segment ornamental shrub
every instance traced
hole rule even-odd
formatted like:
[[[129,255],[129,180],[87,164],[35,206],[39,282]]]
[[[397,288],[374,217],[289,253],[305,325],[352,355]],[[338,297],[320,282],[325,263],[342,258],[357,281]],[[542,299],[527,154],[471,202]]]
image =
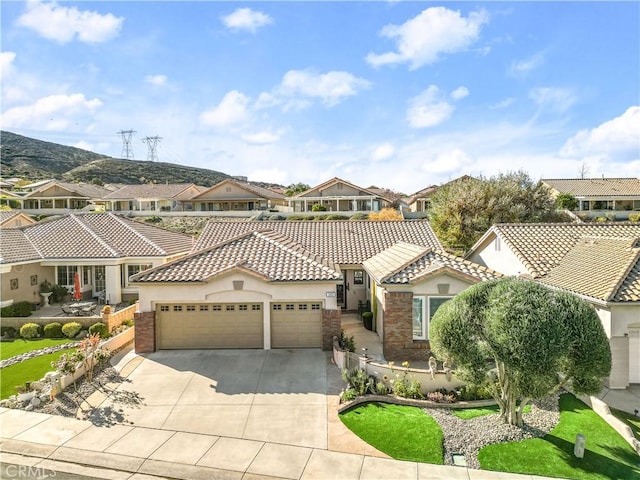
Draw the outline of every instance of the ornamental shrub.
[[[313,205],[311,210],[315,212],[318,211],[325,211],[327,210],[326,206],[319,204],[318,205],[317,203]]]
[[[326,216],[326,220],[348,220],[351,218],[347,216],[339,214],[330,214]]]
[[[30,339],[37,338],[39,330],[39,325],[34,323],[25,323],[20,329],[20,336],[25,339]]]
[[[32,304],[29,302],[21,301],[0,309],[0,316],[5,317],[27,317],[31,316],[32,312]]]
[[[100,322],[96,322],[96,323],[89,327],[89,331],[90,335],[97,334],[103,339],[108,337],[109,335],[107,326],[104,323]]]
[[[362,213],[357,213],[348,218],[350,219],[348,220],[368,220],[370,215]]]
[[[10,326],[4,326],[0,327],[0,336],[4,338],[10,339],[14,339],[16,337],[17,331],[14,327]]]
[[[62,328],[61,324],[57,322],[52,322],[44,326],[44,338],[63,338]]]
[[[629,214],[629,221],[634,222],[640,222],[640,213],[636,213],[638,214]]]
[[[65,337],[70,338],[75,338],[82,328],[81,324],[77,322],[68,322],[63,325],[61,330]]]

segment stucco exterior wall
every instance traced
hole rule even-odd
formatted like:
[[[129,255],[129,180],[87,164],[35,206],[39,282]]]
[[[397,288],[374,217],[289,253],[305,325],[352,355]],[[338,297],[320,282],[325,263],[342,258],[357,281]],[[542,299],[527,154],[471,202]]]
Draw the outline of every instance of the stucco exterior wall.
[[[498,239],[497,235],[490,235],[476,250],[468,259],[473,262],[487,267],[509,276],[515,276],[528,273],[525,267],[518,258],[505,243]]]
[[[39,293],[40,289],[40,285],[46,278],[52,285],[55,284],[55,272],[54,267],[44,267],[39,263],[16,265],[11,266],[9,273],[2,273],[1,280],[1,294],[0,301],[4,304],[8,304],[11,299],[14,303],[25,301],[42,304],[43,300]],[[34,280],[36,285],[32,285],[32,276],[38,276]],[[17,279],[18,288],[12,289]]]

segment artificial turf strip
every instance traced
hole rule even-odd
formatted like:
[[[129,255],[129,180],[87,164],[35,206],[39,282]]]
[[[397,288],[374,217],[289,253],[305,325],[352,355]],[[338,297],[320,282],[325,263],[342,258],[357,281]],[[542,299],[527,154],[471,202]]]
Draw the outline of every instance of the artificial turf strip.
[[[57,345],[77,341],[72,339],[52,339],[47,338],[43,339],[34,339],[32,340],[18,339],[8,342],[0,342],[0,360],[4,360],[30,351],[37,350]]]
[[[12,395],[16,394],[15,386],[19,385],[23,385],[27,382],[40,380],[47,372],[55,370],[51,365],[51,361],[56,361],[62,354],[75,351],[73,349],[69,349],[45,355],[39,356],[23,362],[4,368],[0,370],[0,398],[5,399]]]
[[[609,479],[640,479],[640,464],[638,456],[631,447],[619,434],[591,409],[571,394],[563,394],[560,398],[561,415],[559,424],[548,434],[542,438],[492,445],[483,448],[479,453],[478,458],[483,469],[489,470],[582,480]],[[577,433],[582,433],[586,438],[586,448],[583,459],[575,458],[573,451]]]
[[[372,402],[354,408],[340,415],[341,420],[349,429],[366,442],[395,459],[436,464],[444,464],[443,453],[443,433],[436,421],[419,408]]]

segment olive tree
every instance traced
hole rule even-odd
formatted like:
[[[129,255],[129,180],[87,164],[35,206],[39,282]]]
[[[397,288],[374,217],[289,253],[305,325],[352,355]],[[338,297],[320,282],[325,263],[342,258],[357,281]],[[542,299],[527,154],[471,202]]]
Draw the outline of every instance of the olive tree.
[[[585,301],[569,293],[553,290],[533,281],[517,278],[506,278],[476,284],[442,305],[435,314],[430,325],[430,342],[433,353],[438,357],[456,363],[457,372],[464,380],[478,384],[488,384],[500,408],[501,417],[509,424],[523,426],[522,411],[531,400],[545,397],[570,382],[574,391],[580,394],[595,394],[602,388],[602,378],[608,376],[611,368],[611,351],[603,327],[594,309]]]

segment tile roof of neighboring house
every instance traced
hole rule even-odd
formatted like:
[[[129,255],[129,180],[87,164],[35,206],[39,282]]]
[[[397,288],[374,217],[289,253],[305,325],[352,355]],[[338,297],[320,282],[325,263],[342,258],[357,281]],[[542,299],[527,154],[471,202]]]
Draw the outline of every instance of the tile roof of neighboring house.
[[[183,193],[185,198],[189,198],[193,195],[187,192],[190,187],[195,187],[195,184],[142,184],[138,185],[126,185],[102,197],[106,200],[152,199],[165,199],[180,198]]]
[[[589,179],[542,179],[543,182],[560,193],[569,193],[579,198],[586,197],[640,197],[640,179],[636,178],[593,178]]]
[[[0,228],[16,228],[19,226],[24,226],[36,223],[31,217],[27,215],[20,211],[8,210],[10,211],[0,211]],[[9,224],[17,224],[17,226],[8,227]]]
[[[545,276],[538,280],[542,283],[578,294],[606,301],[640,301],[640,250],[638,243],[638,238],[619,238],[583,237],[577,241],[562,259],[559,265],[555,267]]]
[[[19,250],[10,250],[11,255],[2,255],[4,263],[8,263],[10,257],[12,262],[25,261],[33,259],[33,250],[37,251],[41,258],[54,259],[71,258],[75,259],[92,258],[105,258],[171,256],[189,251],[192,243],[191,236],[166,230],[109,213],[100,214],[71,214],[58,218],[44,221],[18,229],[25,237],[25,241],[20,243]],[[2,230],[2,252],[6,243],[4,239],[5,230]],[[33,248],[27,248],[29,244]]]
[[[240,188],[252,193],[260,197],[270,199],[283,199],[286,197],[281,193],[274,190],[249,183],[236,180],[226,179],[211,187],[207,188],[199,194],[192,197],[192,200],[198,200],[201,198],[206,198],[208,192],[217,188],[226,183],[234,184]]]
[[[36,197],[41,197],[41,194],[53,186],[56,185],[80,196],[95,199],[101,199],[112,191],[97,185],[86,183],[75,183],[59,181],[53,180],[55,181],[48,182],[26,195],[25,198]]]
[[[212,220],[206,225],[196,243],[195,250],[200,250],[249,232],[267,229],[283,234],[303,246],[308,250],[342,265],[349,264],[361,264],[367,259],[400,241],[406,242],[435,249],[443,248],[427,221],[348,221],[261,221],[221,222]]]
[[[620,222],[613,223],[547,224],[496,224],[477,242],[467,255],[468,257],[482,244],[488,236],[495,234],[507,245],[519,259],[533,278],[544,276],[557,266],[570,249],[577,243],[580,238],[587,236],[595,236],[611,238],[640,237],[640,223]]]
[[[0,211],[0,224],[1,224],[9,220],[13,217],[21,213],[21,212],[16,211],[12,210],[4,210]]]
[[[26,262],[43,259],[41,255],[36,248],[30,241],[24,233],[23,229],[18,228],[16,229],[0,229],[0,264],[6,264],[20,262]]]
[[[372,277],[380,284],[407,284],[416,283],[427,276],[444,271],[457,275],[471,278],[480,281],[500,278],[502,274],[440,250],[433,250],[427,247],[422,247],[403,242],[399,242],[365,261],[363,265]]]
[[[279,282],[302,281],[325,281],[340,280],[342,275],[338,266],[328,260],[308,251],[300,244],[281,234],[269,230],[265,231],[253,231],[167,264],[140,273],[132,278],[132,282],[202,282],[217,275],[223,274],[237,268],[259,275],[270,281]]]

